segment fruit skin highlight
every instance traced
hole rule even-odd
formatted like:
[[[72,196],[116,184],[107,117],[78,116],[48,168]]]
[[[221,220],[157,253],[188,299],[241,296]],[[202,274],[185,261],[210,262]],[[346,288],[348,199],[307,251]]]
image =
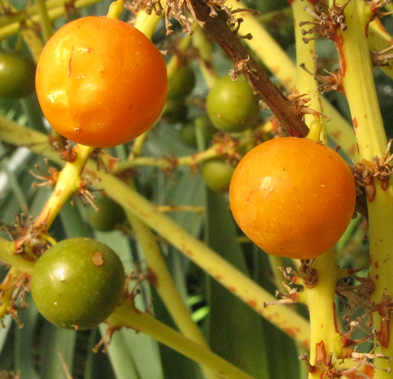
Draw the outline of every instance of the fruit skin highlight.
[[[47,320],[59,327],[79,330],[93,328],[105,320],[119,303],[123,295],[125,282],[125,274],[123,265],[116,253],[106,245],[101,242],[88,238],[74,238],[64,240],[49,248],[37,261],[31,282],[31,293],[38,310]]]
[[[269,254],[300,259],[310,259],[321,255],[335,244],[345,231],[354,213],[356,198],[356,187],[352,172],[342,157],[332,149],[326,146],[305,138],[284,137],[267,141],[254,148],[245,155],[236,168],[230,186],[230,204],[233,215],[240,228],[256,245]]]
[[[54,34],[45,46],[38,62],[36,77],[36,88],[39,101],[44,114],[53,128],[65,137],[80,144],[96,147],[111,147],[125,143],[137,137],[153,125],[159,116],[165,104],[167,96],[167,74],[165,60],[155,45],[141,32],[132,26],[118,20],[104,17],[89,16],[75,20],[65,25]]]

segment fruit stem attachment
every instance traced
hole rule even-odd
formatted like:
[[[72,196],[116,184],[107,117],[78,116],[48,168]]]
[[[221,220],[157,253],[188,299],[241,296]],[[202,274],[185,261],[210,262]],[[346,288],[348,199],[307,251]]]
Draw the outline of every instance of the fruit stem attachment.
[[[154,13],[149,14],[145,11],[139,11],[136,16],[134,27],[141,31],[144,34],[150,39],[151,39],[156,29],[158,23],[161,19],[164,13],[163,12],[159,15],[153,12]],[[165,7],[165,1],[161,1],[162,6]]]
[[[304,287],[308,298],[307,304],[310,316],[310,362],[317,367],[316,371],[309,374],[309,379],[315,379],[320,378],[323,371],[331,369],[328,365],[333,364],[340,355],[343,345],[341,341],[339,331],[336,330],[335,323],[336,316],[335,311],[335,290],[337,281],[338,273],[337,265],[335,259],[334,249],[333,248],[314,260],[312,267],[318,273],[318,283],[312,288]],[[332,352],[334,361],[328,363],[327,356]],[[322,346],[326,356],[321,356]],[[320,304],[324,304],[323,308]]]
[[[120,15],[122,12],[124,8],[124,0],[115,0],[110,4],[108,12],[106,17],[109,18],[115,19],[119,19]]]
[[[296,69],[296,91],[293,95],[294,102],[299,104],[299,111],[304,117],[305,122],[310,129],[307,138],[326,144],[327,142],[323,119],[321,115],[323,111],[322,104],[317,82],[313,76],[303,68],[314,71],[316,63],[315,59],[316,49],[316,44],[315,40],[311,40],[306,44],[303,40],[302,28],[299,25],[299,19],[303,22],[313,20],[312,15],[305,10],[304,1],[298,0],[294,0],[291,4],[295,21],[296,55],[297,62]],[[308,1],[307,7],[314,8],[311,1]]]
[[[16,245],[14,241],[9,241],[5,239],[0,237],[0,261],[4,262],[8,265],[11,265],[16,268],[20,271],[28,273],[32,273],[34,270],[34,262],[25,259],[20,255],[16,253],[17,251]]]

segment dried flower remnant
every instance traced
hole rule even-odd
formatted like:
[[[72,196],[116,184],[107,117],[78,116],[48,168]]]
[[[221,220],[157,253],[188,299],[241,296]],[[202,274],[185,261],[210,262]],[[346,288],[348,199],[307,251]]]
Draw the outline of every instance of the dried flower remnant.
[[[309,107],[309,104],[311,100],[306,94],[299,94],[298,90],[294,90],[291,94],[288,95],[288,99],[289,99],[295,111],[298,116],[302,117],[307,114],[315,116],[314,117],[314,119],[320,120],[321,117],[324,117],[329,122],[329,118],[325,115],[324,114]]]
[[[323,94],[335,90],[344,93],[342,82],[342,76],[340,70],[337,69],[332,72],[330,72],[324,69],[326,75],[322,75],[317,72],[317,61],[318,57],[316,55],[314,58],[314,73],[307,69],[304,63],[299,64],[301,65],[299,66],[309,74],[314,77],[318,84],[318,91]]]
[[[385,290],[380,303],[376,305],[376,311],[380,314],[381,318],[381,327],[377,335],[377,339],[383,348],[388,348],[390,341],[390,328],[391,314],[393,310],[393,301],[392,297],[388,294],[386,290]]]
[[[87,177],[83,178],[82,179],[79,188],[76,194],[81,201],[84,206],[86,205],[85,200],[89,204],[97,211],[98,211],[98,209],[94,202],[95,197],[92,193],[92,187],[91,189],[92,181]]]
[[[11,240],[15,240],[15,254],[21,255],[25,259],[29,261],[33,261],[42,254],[43,250],[47,248],[48,244],[54,243],[53,239],[46,231],[45,225],[37,225],[35,224],[31,215],[26,216],[24,213],[16,216],[12,225],[7,225],[3,224],[2,227],[7,233]]]
[[[47,173],[46,173],[40,168],[38,164],[35,164],[34,167],[37,172],[30,170],[30,174],[37,179],[41,181],[41,183],[34,183],[33,186],[38,187],[45,187],[43,186],[51,187],[56,184],[57,180],[58,180],[59,172],[56,168],[49,166],[48,161],[45,157],[44,161],[46,168]]]
[[[56,151],[60,153],[60,158],[65,161],[68,162],[74,162],[76,159],[76,153],[74,150],[74,146],[75,144],[71,141],[60,135],[58,135],[54,137],[49,137],[49,141],[51,145],[55,150]]]
[[[390,0],[364,0],[365,3],[369,6],[370,12],[371,14],[368,22],[366,28],[366,35],[368,35],[368,32],[369,24],[373,21],[378,18],[381,18],[387,15],[389,15],[393,13],[392,11],[388,12],[384,12],[380,10],[385,6],[390,3]]]
[[[173,25],[169,18],[176,19],[180,24],[184,32],[192,34],[192,24],[196,18],[192,4],[189,0],[170,0],[166,1],[164,7],[161,3],[161,0],[136,0],[129,4],[125,5],[133,12],[137,12],[143,10],[149,14],[154,13],[159,16],[164,12],[165,14],[165,26],[167,31],[167,35],[173,34]],[[232,26],[236,25],[237,19],[233,17],[231,10],[225,6],[225,0],[210,0],[205,3],[210,8],[210,17],[216,17],[219,9],[223,9],[229,17]],[[189,18],[191,14],[193,18]]]
[[[390,155],[390,149],[392,140],[390,140],[387,147],[385,154],[381,158],[377,157],[377,156],[373,158],[373,162],[364,159],[359,163],[355,165],[352,169],[357,184],[360,188],[364,188],[368,199],[370,202],[374,200],[376,194],[375,179],[379,180],[381,182],[381,186],[383,190],[387,190],[389,183],[390,178],[393,173],[393,168],[390,164],[393,159],[393,154]]]
[[[343,5],[338,5],[336,0],[333,0],[333,5],[329,8],[326,0],[319,0],[315,6],[315,11],[308,6],[304,9],[314,17],[315,21],[308,21],[300,22],[298,26],[311,26],[308,30],[302,29],[302,35],[306,36],[311,33],[312,37],[303,37],[303,42],[307,43],[312,40],[325,37],[326,38],[334,40],[337,34],[337,28],[344,32],[347,27],[345,23],[345,17],[344,10],[351,0],[347,0]]]
[[[377,50],[371,51],[371,56],[374,66],[378,67],[389,66],[389,60],[393,59],[393,52],[392,54],[393,48],[393,44],[385,49],[378,51]]]
[[[29,275],[23,272],[18,272],[12,268],[11,268],[6,276],[0,285],[0,313],[1,323],[3,323],[3,317],[6,315],[10,315],[19,326],[23,328],[23,324],[18,320],[18,311],[30,307],[26,301],[26,295],[29,289]]]

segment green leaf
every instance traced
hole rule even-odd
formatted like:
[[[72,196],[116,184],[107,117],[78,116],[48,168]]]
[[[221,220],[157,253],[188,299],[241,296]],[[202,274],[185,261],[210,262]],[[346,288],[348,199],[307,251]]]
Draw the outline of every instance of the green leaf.
[[[13,344],[15,340],[14,335],[15,328],[17,327],[14,321],[11,316],[7,316],[2,319],[3,326],[0,330],[0,370],[10,370],[14,368],[14,353]]]
[[[168,379],[175,378],[200,379],[202,376],[197,364],[179,353],[160,343],[159,347],[161,358],[164,375],[164,377]],[[158,294],[153,289],[153,297],[154,301],[153,304],[155,317],[174,329],[176,329],[176,326],[165,307]]]
[[[264,339],[266,346],[266,357],[271,378],[289,378],[294,379],[303,377],[299,375],[302,367],[298,358],[298,356],[305,351],[298,351],[295,343],[293,339],[266,320],[262,318],[264,334]],[[271,278],[272,276],[270,266],[269,259],[266,253],[255,247],[255,245],[248,244],[243,250],[248,255],[253,255],[253,275],[258,283],[264,288],[274,294],[276,288]],[[274,306],[283,306],[281,305],[271,305]]]
[[[12,322],[14,321],[12,319],[9,315],[2,320],[3,324],[3,326],[4,327],[0,328],[0,355],[3,351],[3,349],[5,345],[6,341],[7,338],[11,329]]]
[[[27,97],[20,100],[23,110],[27,118],[29,127],[30,127],[41,132],[46,133],[46,129],[43,122],[43,117],[42,112],[37,99],[36,95],[32,95]]]
[[[69,201],[61,208],[60,216],[67,238],[80,237],[92,237],[92,234],[85,222],[82,221],[81,213],[78,208],[79,207],[73,206]]]
[[[209,282],[210,326],[210,343],[213,351],[257,378],[269,378],[266,352],[265,335],[261,317],[257,313],[214,280],[210,278]],[[207,197],[207,220],[206,237],[208,245],[229,262],[245,273],[247,273],[247,268],[244,259],[242,250],[237,240],[236,229],[228,208],[228,204],[225,196],[208,190]]]
[[[72,371],[76,334],[77,332],[73,330],[61,329],[45,321],[41,337],[42,346],[41,353],[41,377],[48,378],[68,379],[69,375]]]
[[[158,349],[157,342],[151,338],[143,334],[133,330],[121,329],[114,334],[108,349],[109,357],[117,379],[121,379],[125,378],[130,379],[149,379],[153,378],[158,379],[162,379],[163,377],[161,362]],[[105,325],[101,325],[100,328],[102,335],[106,330]]]
[[[38,312],[33,303],[29,308],[19,313],[18,317],[23,327],[15,329],[15,357],[14,359],[15,371],[21,373],[21,378],[32,379],[39,378],[38,374],[35,368],[34,359],[34,344],[36,327],[38,319]],[[27,296],[26,301],[31,304],[32,302],[31,296]]]
[[[98,327],[90,331],[87,351],[86,362],[85,366],[84,379],[91,379],[100,378],[111,379],[115,379],[115,375],[112,368],[111,364],[109,360],[108,354],[102,351],[96,352],[98,353],[93,352],[94,347],[97,345],[101,338]]]

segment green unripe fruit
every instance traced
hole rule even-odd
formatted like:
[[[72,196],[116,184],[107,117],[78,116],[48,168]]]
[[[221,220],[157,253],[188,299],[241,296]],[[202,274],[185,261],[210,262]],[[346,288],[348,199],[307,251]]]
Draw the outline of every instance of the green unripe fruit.
[[[183,142],[188,146],[193,148],[197,147],[197,141],[196,136],[194,123],[189,123],[181,127],[180,133],[180,137]]]
[[[38,310],[48,321],[62,328],[82,330],[95,327],[109,316],[122,298],[125,282],[125,275],[124,268],[117,254],[105,244],[89,238],[74,238],[64,240],[49,248],[37,261],[31,282],[31,293]]]
[[[243,131],[255,125],[259,110],[258,101],[247,81],[240,78],[234,82],[229,76],[224,76],[216,80],[207,97],[206,104],[207,113],[212,123],[216,128],[225,132],[229,132],[234,133]]]
[[[112,231],[118,225],[123,223],[126,217],[123,208],[117,203],[108,197],[106,196],[102,196],[95,199],[95,204],[99,210],[96,210],[92,207],[89,208],[88,215],[88,220],[91,226],[97,230],[105,232]]]
[[[235,168],[231,165],[220,158],[216,158],[204,162],[201,168],[201,173],[204,180],[207,186],[214,191],[219,192],[228,192],[232,176]]]
[[[35,72],[36,68],[34,63],[32,60],[18,54],[7,52],[0,52],[0,97],[9,98],[22,98],[29,95],[35,91]]]
[[[169,78],[168,85],[168,99],[178,99],[182,100],[189,95],[192,91],[195,85],[196,80],[194,71],[190,67],[186,66],[180,66],[173,75]]]

